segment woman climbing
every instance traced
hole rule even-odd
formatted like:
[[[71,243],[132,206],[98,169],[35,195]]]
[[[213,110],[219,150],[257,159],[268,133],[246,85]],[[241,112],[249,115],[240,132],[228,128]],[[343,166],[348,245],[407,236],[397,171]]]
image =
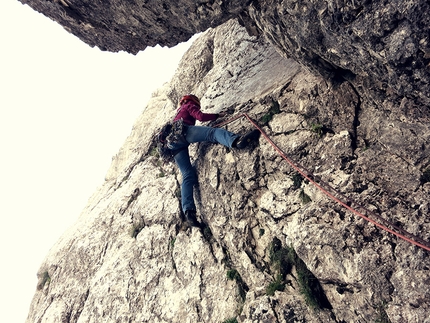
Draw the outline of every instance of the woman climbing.
[[[259,132],[255,130],[243,136],[238,135],[223,129],[204,126],[196,126],[196,119],[202,122],[215,120],[226,115],[223,113],[214,114],[208,113],[201,112],[200,100],[194,95],[191,94],[183,96],[179,102],[178,111],[173,123],[173,128],[178,128],[176,124],[180,124],[180,132],[179,136],[175,136],[175,140],[169,142],[167,146],[172,152],[174,159],[180,170],[182,175],[181,194],[182,210],[185,216],[185,220],[189,226],[198,226],[196,215],[196,209],[193,194],[193,188],[197,181],[197,175],[191,163],[188,148],[191,143],[202,142],[207,142],[218,143],[230,148],[244,149],[250,141],[258,138]]]

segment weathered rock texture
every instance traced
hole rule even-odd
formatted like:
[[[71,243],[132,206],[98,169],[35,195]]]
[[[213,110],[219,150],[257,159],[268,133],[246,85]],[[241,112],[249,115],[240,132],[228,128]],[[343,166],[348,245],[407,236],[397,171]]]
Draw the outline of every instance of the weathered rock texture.
[[[163,165],[153,151],[152,137],[164,122],[174,116],[178,97],[191,91],[201,97],[204,110],[209,112],[228,111],[231,116],[245,112],[259,123],[276,144],[319,182],[324,181],[344,195],[341,199],[358,209],[351,199],[407,231],[429,241],[430,135],[427,80],[428,76],[427,25],[413,17],[427,18],[426,2],[377,2],[344,4],[328,2],[255,2],[242,10],[228,2],[205,3],[204,8],[219,6],[224,15],[211,10],[212,18],[188,28],[190,33],[220,22],[240,11],[242,27],[234,19],[204,33],[185,55],[172,81],[154,94],[108,171],[104,185],[95,193],[76,223],[49,252],[38,273],[39,282],[26,322],[222,322],[233,318],[242,322],[430,322],[430,260],[428,252],[370,224],[327,197],[281,158],[264,138],[244,151],[230,150],[220,145],[202,144],[192,146],[191,152],[199,177],[199,186],[196,193],[199,220],[205,225],[203,229],[183,230],[179,204],[180,175],[174,165]],[[74,33],[89,28],[84,39],[94,45],[118,42],[110,50],[127,49],[129,40],[112,27],[115,15],[96,14],[99,3],[84,6],[88,17],[107,20],[107,34],[99,33],[100,43],[90,27],[79,26],[77,18],[66,11],[63,18]],[[152,39],[167,38],[172,45],[179,34],[166,35],[172,23],[166,20]],[[57,2],[35,2],[49,7],[48,14],[62,7],[74,8],[74,0]],[[251,129],[250,123],[241,119],[225,127],[241,134]],[[397,8],[402,21],[389,24],[395,15],[386,8]],[[122,12],[118,1],[104,8],[118,14]],[[376,38],[385,40],[378,49],[371,47]],[[378,26],[386,26],[383,35],[376,37]],[[143,48],[149,41],[139,34]],[[326,22],[330,14],[333,20],[332,26]],[[129,11],[135,3],[124,5]],[[307,276],[308,284],[299,283]],[[371,21],[380,24],[366,26]]]
[[[315,0],[298,1],[294,0],[214,1],[199,2],[183,0],[157,1],[153,0],[96,2],[91,0],[20,0],[57,21],[68,30],[92,46],[97,46],[103,50],[116,51],[122,50],[134,53],[156,44],[171,46],[187,39],[197,32],[219,25],[236,16],[251,33],[262,33],[283,53],[329,79],[338,78],[349,80],[359,94],[376,103],[383,109],[391,109],[390,104],[394,101],[398,106],[405,96],[411,101],[401,107],[414,116],[421,116],[430,102],[430,41],[429,37],[430,15],[430,3],[425,0],[412,1],[358,0],[323,1]]]

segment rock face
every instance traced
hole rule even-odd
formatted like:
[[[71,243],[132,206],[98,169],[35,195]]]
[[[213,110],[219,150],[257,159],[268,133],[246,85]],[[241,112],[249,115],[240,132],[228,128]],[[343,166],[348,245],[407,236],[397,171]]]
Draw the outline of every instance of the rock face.
[[[26,322],[235,322],[425,322],[430,322],[430,261],[429,252],[375,226],[326,195],[317,186],[324,187],[348,207],[426,245],[430,238],[429,203],[430,183],[430,142],[429,109],[425,106],[429,91],[424,82],[428,76],[428,59],[420,48],[427,48],[426,23],[412,19],[413,14],[427,15],[425,2],[386,4],[382,2],[343,4],[328,2],[254,2],[248,6],[226,2],[206,3],[198,6],[214,9],[200,27],[188,26],[190,33],[218,24],[235,14],[240,16],[204,33],[187,52],[171,82],[155,93],[107,172],[105,183],[92,197],[76,223],[49,252],[38,273],[39,282]],[[190,151],[199,177],[196,199],[202,229],[183,229],[178,195],[181,177],[175,165],[162,163],[154,151],[152,138],[159,128],[174,115],[178,98],[189,91],[199,96],[204,110],[210,112],[229,111],[227,119],[246,112],[298,168],[285,161],[263,136],[246,150],[240,151],[205,143],[192,146]],[[366,26],[367,33],[360,29],[371,17],[386,29],[378,56],[370,45],[375,39],[369,36],[378,27]],[[107,22],[111,35],[99,33],[100,41],[122,39],[113,50],[126,49],[127,40]],[[223,126],[232,132],[244,133],[253,127],[245,117]],[[74,0],[34,2],[49,7],[48,13],[60,6],[74,8]],[[391,26],[387,17],[397,16],[381,8],[401,8],[404,19]],[[151,36],[156,43],[163,36],[173,45],[176,31],[170,36],[161,30]],[[83,6],[89,16],[102,19],[95,4]],[[124,9],[113,2],[105,9],[120,14]],[[77,18],[65,11],[65,18],[71,27]],[[337,21],[321,24],[330,12]],[[347,41],[355,32],[362,41]],[[97,39],[89,30],[84,39]],[[412,68],[420,56],[422,65]],[[74,33],[85,28],[76,24]],[[150,40],[140,39],[144,47]],[[396,64],[408,56],[403,65]]]
[[[149,46],[154,46],[158,44],[171,47],[190,38],[194,34],[219,25],[236,16],[242,11],[246,4],[239,0],[227,1],[205,1],[198,3],[189,0],[169,1],[146,0],[125,2],[119,1],[97,2],[89,0],[48,0],[34,1],[22,0],[21,2],[29,5],[54,20],[59,22],[66,29],[91,46],[98,46],[101,50],[116,51],[126,51],[135,54]]]
[[[399,105],[406,96],[409,101],[404,110],[415,117],[425,115],[430,101],[430,44],[429,34],[430,18],[430,4],[427,0],[410,1],[358,0],[322,1],[314,0],[298,1],[294,0],[214,1],[195,2],[186,0],[164,1],[147,0],[128,2],[112,0],[106,3],[87,0],[19,0],[57,21],[68,30],[92,46],[97,46],[103,50],[116,51],[122,50],[134,53],[154,45],[172,46],[191,37],[195,33],[217,26],[232,18],[238,18],[251,34],[263,34],[284,54],[329,79],[347,79],[359,94],[380,105],[382,109],[390,109],[390,101]]]

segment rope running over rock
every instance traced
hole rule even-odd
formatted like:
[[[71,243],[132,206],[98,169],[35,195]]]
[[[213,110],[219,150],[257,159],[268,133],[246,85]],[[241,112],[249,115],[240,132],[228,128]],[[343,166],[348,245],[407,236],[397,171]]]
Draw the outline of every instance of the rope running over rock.
[[[268,142],[288,164],[316,187],[327,196],[351,212],[382,229],[414,245],[424,249],[430,252],[430,243],[398,227],[389,221],[372,212],[358,203],[349,199],[326,183],[322,181],[316,182],[313,174],[297,164],[287,157],[285,153],[276,145],[259,125],[245,113],[243,113],[217,125],[214,127],[221,127],[234,121],[244,117],[257,129],[259,130],[262,135]],[[372,216],[386,225],[384,225],[370,218],[352,207],[335,196],[335,194],[348,201],[351,205],[353,204],[365,211],[365,213]],[[334,192],[330,194],[329,190]]]

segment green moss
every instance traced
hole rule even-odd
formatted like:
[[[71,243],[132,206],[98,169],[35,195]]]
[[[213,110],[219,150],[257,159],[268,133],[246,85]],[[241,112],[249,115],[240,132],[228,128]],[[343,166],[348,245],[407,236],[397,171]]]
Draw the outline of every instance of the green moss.
[[[40,283],[38,284],[37,289],[38,290],[42,290],[46,284],[50,284],[51,280],[51,278],[48,272],[46,271],[42,274],[42,278]]]

